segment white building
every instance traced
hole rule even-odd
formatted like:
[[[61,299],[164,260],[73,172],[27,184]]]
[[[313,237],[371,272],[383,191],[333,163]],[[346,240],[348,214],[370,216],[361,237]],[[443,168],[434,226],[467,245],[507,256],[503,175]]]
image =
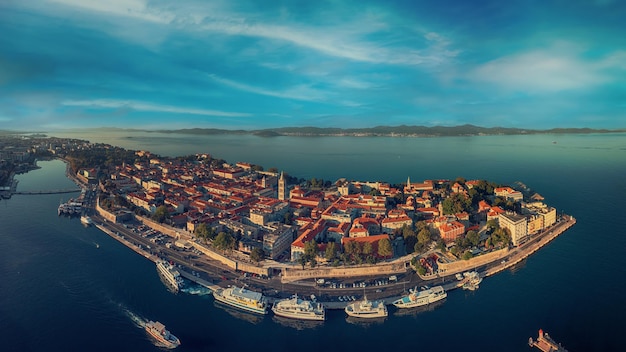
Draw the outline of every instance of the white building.
[[[500,227],[507,228],[510,232],[513,245],[517,246],[525,242],[529,239],[528,230],[527,218],[524,216],[512,213],[506,213],[499,216],[499,223]]]

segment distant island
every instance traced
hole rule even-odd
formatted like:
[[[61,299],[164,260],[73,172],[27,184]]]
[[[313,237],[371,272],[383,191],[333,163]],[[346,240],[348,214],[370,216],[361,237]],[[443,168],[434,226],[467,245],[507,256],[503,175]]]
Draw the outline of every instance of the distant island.
[[[288,127],[253,130],[233,130],[210,128],[200,128],[169,130],[160,130],[152,132],[204,135],[227,134],[251,134],[264,137],[289,136],[340,136],[363,137],[381,136],[388,137],[435,137],[458,136],[505,135],[557,134],[615,133],[624,133],[626,129],[562,128],[555,128],[546,130],[498,127],[483,127],[466,124],[458,126],[409,126],[405,125],[395,126],[379,126],[368,128],[344,128],[322,127]]]
[[[361,128],[315,127],[311,126],[299,127],[286,127],[248,130],[240,129],[200,128],[172,129],[163,129],[155,130],[149,129],[104,127],[79,129],[72,129],[72,131],[135,132],[160,133],[170,133],[194,135],[254,135],[262,137],[294,136],[311,137],[325,136],[344,137],[444,137],[467,136],[508,135],[564,134],[616,133],[626,133],[626,128],[614,129],[570,128],[535,129],[497,127],[482,127],[469,124],[455,126],[411,126],[407,125],[391,126],[381,126]],[[0,135],[33,135],[30,137],[45,137],[45,131],[20,131],[0,130]]]

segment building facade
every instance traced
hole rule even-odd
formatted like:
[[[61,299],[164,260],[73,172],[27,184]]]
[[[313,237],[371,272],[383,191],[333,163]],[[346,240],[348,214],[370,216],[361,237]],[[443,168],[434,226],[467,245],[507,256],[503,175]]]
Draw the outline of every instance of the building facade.
[[[506,228],[510,231],[511,235],[511,239],[514,246],[517,246],[529,240],[528,229],[528,222],[526,217],[524,216],[512,213],[504,213],[499,216],[499,223],[500,227]]]

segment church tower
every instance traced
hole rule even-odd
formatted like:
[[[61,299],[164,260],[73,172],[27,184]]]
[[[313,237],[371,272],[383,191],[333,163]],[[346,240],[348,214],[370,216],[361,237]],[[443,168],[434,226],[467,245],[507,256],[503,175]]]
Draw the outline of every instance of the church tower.
[[[286,183],[283,172],[282,171],[279,179],[278,182],[278,199],[281,200],[285,200],[287,192]]]

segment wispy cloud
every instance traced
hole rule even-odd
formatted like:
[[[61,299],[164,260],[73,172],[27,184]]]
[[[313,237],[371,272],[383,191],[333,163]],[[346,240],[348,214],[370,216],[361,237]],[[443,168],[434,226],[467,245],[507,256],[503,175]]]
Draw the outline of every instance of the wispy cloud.
[[[233,117],[243,117],[252,116],[248,113],[234,112],[216,110],[187,108],[167,105],[159,105],[137,101],[121,100],[95,99],[97,100],[67,100],[62,102],[60,105],[74,107],[87,107],[105,109],[131,109],[137,111],[162,112],[167,113],[187,114],[196,115],[212,116]]]
[[[368,12],[352,11],[351,16],[340,21],[330,18],[326,19],[327,25],[299,23],[282,21],[271,14],[263,15],[232,10],[227,6],[217,3],[212,3],[201,6],[173,4],[150,3],[145,0],[119,0],[101,1],[79,0],[47,0],[49,1],[102,16],[113,16],[167,25],[174,29],[196,32],[203,31],[216,33],[232,37],[242,36],[262,39],[291,44],[301,48],[305,48],[329,56],[361,62],[400,65],[439,65],[448,61],[458,55],[459,49],[451,49],[451,42],[439,34],[428,31],[421,42],[422,49],[416,49],[413,43],[416,37],[394,34],[393,41],[387,38],[393,31],[398,14],[394,14],[390,19],[373,16]],[[381,40],[372,40],[372,36],[382,36]],[[404,41],[412,44],[402,45]]]
[[[88,11],[107,15],[120,16],[138,19],[151,22],[169,24],[174,20],[175,16],[171,13],[167,11],[163,11],[149,6],[147,0],[109,0],[105,1],[91,0],[46,0],[49,2],[81,9]]]
[[[328,93],[314,89],[309,86],[303,84],[292,87],[286,90],[272,90],[239,82],[218,76],[214,74],[210,74],[207,76],[214,81],[234,89],[256,94],[280,98],[307,101],[326,101]]]
[[[543,50],[533,50],[496,59],[479,66],[470,73],[470,79],[489,83],[511,90],[529,92],[553,92],[586,89],[592,88],[612,80],[611,76],[607,74],[606,70],[624,67],[622,60],[623,54],[616,54],[600,60],[594,60],[584,59],[580,53],[558,48],[551,48]]]

